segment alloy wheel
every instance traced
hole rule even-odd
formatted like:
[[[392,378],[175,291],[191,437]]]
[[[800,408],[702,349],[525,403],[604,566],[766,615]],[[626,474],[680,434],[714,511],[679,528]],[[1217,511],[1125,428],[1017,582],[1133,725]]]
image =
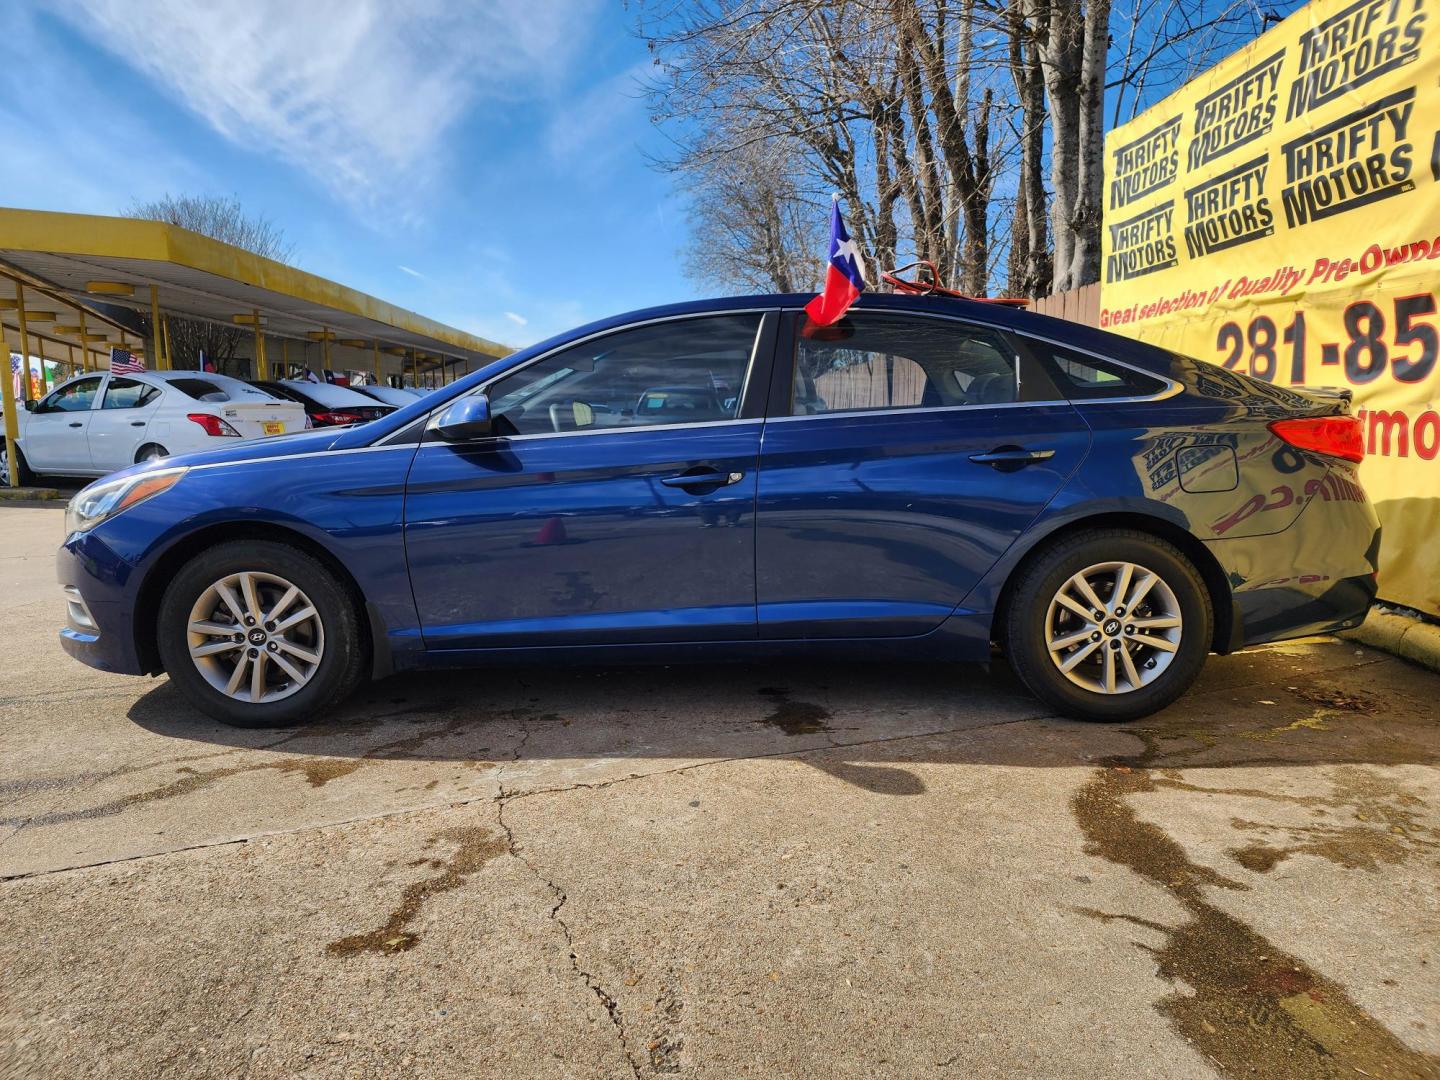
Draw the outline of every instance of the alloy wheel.
[[[1044,627],[1046,645],[1052,662],[1069,681],[1091,692],[1110,695],[1128,693],[1153,683],[1169,667],[1179,647],[1184,623],[1176,593],[1158,574],[1133,562],[1099,562],[1073,575],[1062,585],[1049,604]]]
[[[191,609],[186,631],[191,660],[210,686],[234,700],[266,704],[289,697],[307,685],[318,670],[324,653],[324,628],[317,608],[299,587],[277,575],[256,571],[245,571],[226,575],[203,591]]]

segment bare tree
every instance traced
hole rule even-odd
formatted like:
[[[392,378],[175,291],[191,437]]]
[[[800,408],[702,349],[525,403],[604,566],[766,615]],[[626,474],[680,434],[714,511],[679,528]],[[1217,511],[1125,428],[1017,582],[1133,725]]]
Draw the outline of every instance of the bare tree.
[[[277,261],[285,262],[293,257],[293,245],[287,242],[281,228],[265,217],[246,215],[237,197],[216,196],[172,196],[168,194],[155,201],[133,203],[125,212],[128,217],[166,222]],[[237,348],[254,332],[211,322],[171,317],[168,322],[170,344],[173,350],[172,363],[179,367],[199,367],[201,355],[215,363],[216,370],[225,373],[235,373]],[[154,336],[148,312],[141,310],[140,319],[145,335]]]
[[[759,143],[742,141],[731,153],[705,157],[683,175],[683,183],[691,197],[691,239],[684,267],[687,277],[725,289],[789,293],[807,289],[821,274],[824,238],[822,199],[808,197],[801,191],[802,175],[797,168],[797,155],[786,140],[778,138]]]
[[[884,268],[914,256],[935,263],[942,278],[970,293],[990,292],[1003,273],[1011,293],[1033,296],[1099,280],[1105,105],[1111,100],[1117,123],[1126,109],[1132,114],[1258,32],[1263,22],[1253,0],[639,0],[640,28],[663,72],[649,90],[655,117],[675,139],[674,153],[658,164],[701,182],[695,240],[712,244],[717,198],[731,199],[739,210],[761,195],[722,181],[738,174],[711,161],[747,162],[750,149],[777,140],[786,146],[788,183],[822,215],[826,192],[841,195],[853,235],[872,263]],[[758,248],[752,261],[764,266],[778,249],[763,206],[755,227],[742,229],[736,216],[728,217],[730,234]]]

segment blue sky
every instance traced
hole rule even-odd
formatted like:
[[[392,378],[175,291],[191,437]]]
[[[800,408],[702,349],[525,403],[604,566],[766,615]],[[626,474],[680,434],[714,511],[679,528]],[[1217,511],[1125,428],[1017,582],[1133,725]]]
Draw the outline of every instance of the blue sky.
[[[495,0],[470,6],[446,0],[187,0],[25,0],[7,7],[5,58],[0,64],[0,205],[107,214],[165,193],[234,195],[284,228],[301,267],[494,340],[519,346],[609,312],[694,296],[694,286],[677,271],[685,214],[668,178],[646,167],[644,151],[662,149],[636,88],[650,63],[622,5],[594,0]]]

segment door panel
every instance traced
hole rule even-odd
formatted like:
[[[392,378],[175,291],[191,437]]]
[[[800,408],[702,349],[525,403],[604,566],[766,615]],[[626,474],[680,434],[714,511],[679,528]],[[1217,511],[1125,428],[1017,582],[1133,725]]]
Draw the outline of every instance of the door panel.
[[[1084,457],[1090,441],[1088,429],[1071,405],[1061,404],[992,408],[921,410],[806,417],[766,425],[758,496],[756,549],[758,617],[761,638],[916,635],[938,626],[1046,504]],[[969,457],[1013,445],[1053,455],[1019,468],[972,462]]]
[[[84,473],[93,471],[88,439],[88,426],[94,414],[92,407],[98,401],[102,377],[98,375],[79,379],[61,386],[41,401],[36,411],[29,416],[23,435],[23,450],[31,468],[37,471],[72,472]]]
[[[110,472],[134,464],[135,455],[145,438],[149,423],[156,413],[163,396],[162,392],[150,383],[120,376],[112,376],[98,408],[92,411],[88,426],[88,437],[91,461],[95,469]]]
[[[406,550],[426,644],[431,649],[754,639],[754,503],[761,420],[657,429],[496,439],[468,445],[426,443],[418,453],[406,488]],[[727,483],[678,486],[664,484],[705,468]]]

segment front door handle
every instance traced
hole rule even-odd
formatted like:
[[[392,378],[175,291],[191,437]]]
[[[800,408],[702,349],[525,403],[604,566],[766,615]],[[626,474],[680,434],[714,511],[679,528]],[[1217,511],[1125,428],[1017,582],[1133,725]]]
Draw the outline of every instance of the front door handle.
[[[745,473],[741,471],[724,472],[710,467],[695,467],[681,474],[660,479],[660,483],[667,487],[684,489],[699,488],[707,488],[714,489],[735,484],[743,480]]]
[[[1012,445],[1005,445],[988,452],[973,454],[968,457],[972,462],[989,465],[998,471],[1005,472],[1015,471],[1031,464],[1053,458],[1055,451],[1051,449],[1034,450]]]

